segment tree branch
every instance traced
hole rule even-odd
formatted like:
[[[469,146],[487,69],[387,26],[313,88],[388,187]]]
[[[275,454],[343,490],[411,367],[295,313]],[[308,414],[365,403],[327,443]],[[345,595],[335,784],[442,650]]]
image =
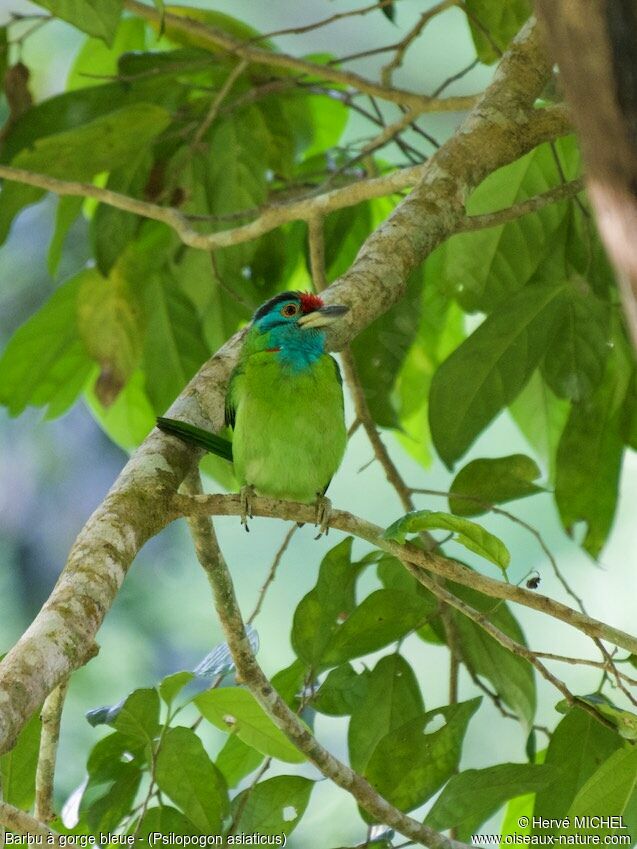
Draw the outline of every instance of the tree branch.
[[[381,70],[381,79],[384,86],[391,86],[393,72],[402,66],[405,54],[411,45],[420,35],[429,22],[435,17],[449,8],[458,5],[458,0],[442,0],[423,13],[413,28],[409,31],[398,45],[394,56]]]
[[[526,215],[540,210],[547,206],[573,197],[584,190],[584,181],[582,177],[558,186],[510,207],[490,213],[465,217],[458,227],[456,232],[468,232],[491,227],[499,226]]]
[[[176,232],[183,243],[190,247],[210,251],[253,240],[286,223],[297,220],[307,220],[316,215],[322,215],[378,197],[399,192],[416,184],[422,176],[422,166],[414,166],[396,170],[384,176],[361,181],[317,195],[311,195],[292,202],[272,205],[264,209],[259,217],[247,224],[228,230],[211,233],[201,233],[191,225],[189,217],[177,209],[143,201],[89,183],[68,181],[0,164],[0,177],[33,186],[61,196],[77,196],[91,198],[113,207],[164,223]]]
[[[420,181],[412,193],[397,206],[390,218],[367,239],[351,268],[325,292],[325,301],[346,303],[351,309],[328,339],[332,351],[338,349],[403,296],[408,275],[439,244],[454,231],[463,214],[465,196],[489,173],[521,156],[541,141],[566,131],[563,112],[532,108],[551,72],[533,20],[521,30],[502,60],[491,85],[460,128],[419,170]],[[86,650],[113,601],[134,556],[147,539],[166,525],[172,506],[171,498],[200,454],[180,441],[154,430],[133,456],[105,499],[80,533],[57,585],[31,626],[0,664],[0,753],[10,748],[27,719],[56,685],[86,660]],[[242,337],[239,332],[206,363],[166,414],[183,419],[205,428],[219,429],[222,425],[226,383],[237,356]],[[597,634],[637,652],[637,640],[594,621],[589,627]],[[532,605],[542,609],[537,596],[532,594]],[[303,521],[314,520],[306,511]],[[565,607],[567,617],[577,615]]]
[[[479,591],[491,597],[511,601],[541,612],[570,625],[588,636],[604,639],[633,653],[637,653],[637,637],[622,631],[539,593],[474,572],[458,562],[406,543],[402,545],[384,538],[382,528],[349,512],[333,509],[329,522],[330,527],[355,535],[404,562],[411,573],[419,580],[423,570]],[[172,517],[202,515],[241,516],[241,503],[239,494],[222,495],[214,494],[189,498],[177,494],[172,500]],[[306,505],[258,496],[253,499],[253,514],[307,523],[315,522],[315,509],[313,505]]]
[[[192,19],[157,10],[136,0],[124,0],[125,8],[159,28],[163,19],[165,27],[172,31],[196,38],[198,43],[216,52],[220,50],[242,58],[253,64],[286,69],[353,88],[363,93],[370,94],[385,100],[426,111],[436,112],[465,111],[474,105],[476,99],[473,95],[438,99],[393,87],[388,87],[376,82],[366,79],[355,73],[341,70],[329,65],[321,64],[252,46],[249,42],[238,39],[221,30]]]
[[[60,847],[59,835],[44,824],[35,818],[25,812],[6,802],[0,801],[0,822],[5,826],[23,835],[36,836],[42,837],[46,846]]]
[[[35,800],[35,817],[46,824],[55,817],[53,802],[54,778],[62,712],[69,683],[68,677],[50,694],[44,703],[41,714],[42,727],[35,782],[36,795]]]
[[[466,845],[452,841],[401,812],[380,795],[365,779],[332,755],[323,747],[274,689],[257,662],[249,642],[229,571],[219,547],[211,520],[203,515],[189,518],[189,524],[198,558],[208,577],[213,593],[215,608],[238,673],[241,679],[274,722],[286,736],[326,777],[351,794],[362,807],[380,821],[392,827],[404,835],[432,849],[459,849]],[[193,486],[193,475],[189,480],[189,489],[201,491],[200,477]]]

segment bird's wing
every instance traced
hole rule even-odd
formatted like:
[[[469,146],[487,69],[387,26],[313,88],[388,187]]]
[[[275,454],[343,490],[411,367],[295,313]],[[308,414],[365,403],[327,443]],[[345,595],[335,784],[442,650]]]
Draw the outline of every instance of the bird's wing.
[[[233,371],[229,381],[225,399],[225,412],[224,410],[225,425],[234,428],[236,417],[236,412],[238,404],[238,385],[240,377],[243,373],[243,367],[239,364]]]

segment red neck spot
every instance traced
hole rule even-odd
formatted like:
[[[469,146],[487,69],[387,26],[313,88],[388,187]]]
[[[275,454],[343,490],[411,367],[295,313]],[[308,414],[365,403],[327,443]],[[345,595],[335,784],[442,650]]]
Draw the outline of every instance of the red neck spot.
[[[280,347],[271,347],[273,348],[269,348],[265,349],[265,352],[270,352],[274,353],[276,352],[280,352]]]
[[[317,295],[310,293],[300,293],[301,308],[303,315],[312,312],[321,308],[324,304],[323,300]]]

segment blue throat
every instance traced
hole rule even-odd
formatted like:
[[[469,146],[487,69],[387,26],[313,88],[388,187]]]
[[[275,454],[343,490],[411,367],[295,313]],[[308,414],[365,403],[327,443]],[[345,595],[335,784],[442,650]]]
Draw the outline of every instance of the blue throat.
[[[282,364],[295,372],[300,372],[308,368],[321,357],[324,352],[325,338],[325,333],[320,330],[298,328],[295,324],[274,326],[265,335],[268,349],[280,349],[274,354]]]

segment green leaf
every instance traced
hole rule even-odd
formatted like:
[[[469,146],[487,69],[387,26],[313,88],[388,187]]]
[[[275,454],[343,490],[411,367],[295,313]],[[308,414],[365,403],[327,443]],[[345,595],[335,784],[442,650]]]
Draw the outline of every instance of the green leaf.
[[[78,293],[84,280],[93,274],[87,269],[69,280],[57,289],[43,307],[13,334],[0,360],[0,400],[14,416],[22,412],[27,405],[48,406],[48,418],[62,414],[74,401],[86,383],[94,366],[78,334],[76,323],[76,305]]]
[[[351,345],[358,375],[372,416],[376,424],[382,427],[396,427],[398,423],[396,412],[392,399],[392,393],[396,379],[406,355],[419,328],[421,310],[422,268],[409,277],[405,295],[398,303],[356,336]]]
[[[244,778],[255,770],[264,760],[263,753],[246,744],[236,734],[230,734],[217,756],[215,764],[223,776],[228,787],[234,787]]]
[[[605,836],[616,833],[617,829],[604,824],[584,822],[580,827],[575,821],[575,817],[598,817],[601,810],[606,817],[623,815],[634,798],[637,781],[637,747],[621,748],[612,754],[587,781],[577,794],[568,812],[571,821],[566,833],[582,835],[597,835],[602,843]]]
[[[156,758],[155,777],[158,786],[174,803],[178,805],[191,822],[205,834],[219,834],[223,819],[229,810],[228,794],[223,778],[208,756],[200,740],[194,732],[187,728],[179,726],[167,730]]]
[[[424,710],[423,699],[414,673],[408,662],[400,654],[393,654],[381,659],[368,676],[366,693],[353,709],[348,732],[348,744],[350,763],[357,772],[364,771],[378,743],[389,733],[411,719],[421,716]]]
[[[427,825],[439,831],[453,828],[457,830],[457,840],[468,841],[473,833],[509,799],[546,788],[554,778],[556,770],[544,765],[505,763],[482,769],[470,769],[452,776],[428,814],[425,821]]]
[[[637,451],[637,371],[633,371],[629,384],[621,416],[621,425],[622,435],[626,445]]]
[[[428,258],[425,268],[426,278],[450,297],[455,297],[465,311],[489,313],[532,282],[541,286],[561,284],[572,272],[566,256],[567,248],[574,237],[570,223],[569,206],[572,200],[546,206],[538,212],[520,217],[503,225],[455,235],[445,242]],[[507,208],[559,185],[562,179],[556,163],[552,147],[545,144],[492,174],[479,185],[467,201],[468,215],[479,215]],[[572,179],[580,174],[580,156],[573,136],[556,141],[555,146],[566,179]],[[505,0],[497,0],[499,6]]]
[[[142,329],[139,305],[125,277],[115,269],[108,280],[95,269],[88,269],[77,294],[77,319],[78,331],[87,351],[100,367],[100,374],[94,392],[104,407],[111,405],[135,370],[140,360],[142,348]]]
[[[142,774],[138,764],[133,762],[119,764],[117,777],[109,786],[107,791],[88,806],[86,821],[93,832],[99,832],[110,833],[119,825],[123,818],[131,812],[140,783]]]
[[[473,675],[485,677],[491,684],[502,701],[510,707],[529,728],[533,724],[536,707],[536,688],[533,668],[527,660],[512,654],[481,628],[479,624],[465,617],[460,611],[452,610],[451,615],[459,635],[458,644],[461,650],[461,659]],[[517,642],[526,645],[525,637],[517,621],[506,604],[496,602],[491,598],[469,587],[449,583],[450,591],[483,615],[499,629]]]
[[[22,150],[12,159],[11,166],[68,180],[90,180],[94,175],[123,165],[142,148],[151,145],[154,140],[167,126],[172,118],[166,109],[147,103],[140,103],[121,108],[74,128],[36,139],[31,147]],[[14,217],[24,206],[37,202],[44,194],[43,190],[13,182],[6,182],[0,197],[0,242],[5,240]]]
[[[498,60],[506,49],[508,45],[532,12],[532,5],[530,0],[466,0],[467,9],[469,13],[468,20],[472,36],[478,57],[484,64],[490,64]]]
[[[130,51],[142,51],[146,45],[146,27],[144,21],[138,18],[126,18],[119,21],[113,40],[108,45],[100,38],[87,38],[76,56],[67,77],[67,90],[71,90],[104,84],[106,78],[118,75],[118,59],[121,54]]]
[[[429,401],[429,418],[433,441],[441,458],[449,467],[462,455],[502,408],[510,404],[524,387],[543,356],[552,338],[563,304],[563,286],[529,286],[505,301],[451,355],[438,369],[432,380]]]
[[[606,361],[610,351],[610,306],[594,296],[585,280],[576,278],[566,290],[567,295],[555,336],[546,353],[542,368],[543,374],[548,384],[558,397],[565,398],[578,402],[589,398],[603,379]]]
[[[422,294],[421,321],[417,336],[403,363],[396,382],[394,398],[398,410],[401,430],[396,434],[403,447],[419,462],[427,468],[431,465],[430,436],[428,420],[428,400],[431,381],[436,369],[465,338],[464,315],[459,307],[434,285],[434,275],[425,282]],[[427,274],[431,273],[431,260],[426,264]]]
[[[454,541],[505,570],[508,566],[510,561],[510,555],[504,543],[481,526],[466,519],[439,511],[422,510],[410,512],[395,522],[384,532],[383,537],[389,540],[394,540],[402,544],[406,538],[407,534],[420,532],[426,530],[443,530],[452,532],[454,536]]]
[[[281,775],[258,783],[253,787],[245,790],[234,798],[232,804],[232,812],[235,816],[240,810],[240,817],[235,824],[238,831],[245,834],[257,833],[261,835],[289,835],[299,823],[308,804],[315,782],[304,777],[292,775]]]
[[[559,768],[559,774],[549,787],[537,792],[534,811],[535,815],[547,819],[559,819],[568,811],[580,789],[596,771],[622,744],[621,738],[582,709],[574,706],[559,723],[552,734],[546,754],[545,763]],[[557,829],[553,827],[547,833],[557,833]],[[610,813],[610,809],[604,809],[606,813]]]
[[[259,38],[259,47],[263,49],[271,49],[271,43],[264,39],[260,39],[260,32],[237,18],[216,10],[204,9],[186,5],[176,5],[164,4],[165,11],[172,15],[188,18],[225,32],[243,41],[250,41],[255,38]],[[176,43],[190,44],[204,48],[211,53],[221,52],[207,40],[194,33],[179,31],[168,19],[162,25],[167,38]],[[155,21],[151,24],[156,27]]]
[[[301,600],[294,613],[291,638],[295,653],[309,667],[316,669],[320,667],[325,649],[345,618],[350,615],[355,606],[355,583],[358,571],[351,562],[352,537],[348,537],[328,552],[322,560],[316,586]]]
[[[598,556],[608,536],[614,520],[623,452],[623,442],[621,430],[622,406],[630,374],[615,349],[609,360],[604,381],[590,400],[573,405],[557,451],[555,497],[563,527],[572,536],[576,523],[585,522],[585,535],[581,545],[594,559]]]
[[[107,276],[118,259],[123,253],[127,245],[132,242],[139,228],[139,217],[105,204],[99,204],[91,220],[91,233],[96,262],[100,271]],[[119,168],[111,170],[105,189],[117,192],[133,197],[144,197],[152,161],[148,149],[141,149],[135,156],[131,156],[130,161]],[[132,247],[143,252],[147,247],[142,242]]]
[[[101,786],[106,782],[115,780],[120,773],[122,764],[127,763],[132,759],[139,764],[144,764],[146,757],[150,752],[144,741],[127,736],[115,731],[97,742],[91,751],[87,760],[87,770],[91,781]]]
[[[332,636],[326,647],[322,656],[322,664],[327,665],[334,665],[375,651],[399,639],[424,624],[431,612],[431,606],[422,598],[392,589],[378,589],[362,601]]]
[[[191,301],[179,291],[173,280],[166,277],[154,277],[146,283],[144,294],[147,320],[143,359],[146,378],[146,391],[157,413],[164,412],[210,354],[203,339],[199,318]]]
[[[18,736],[15,746],[8,752],[0,756],[0,785],[2,792],[2,800],[17,807],[28,810],[32,805],[35,795],[35,778],[39,749],[41,729],[41,722],[38,710],[31,717]]]
[[[295,710],[298,706],[298,697],[304,688],[307,675],[307,671],[304,663],[300,659],[295,659],[291,664],[273,675],[271,679],[271,683],[274,688],[288,705]]]
[[[164,702],[170,706],[177,696],[188,683],[193,680],[194,676],[192,672],[184,670],[173,673],[165,677],[159,685],[159,693]]]
[[[5,74],[7,70],[9,57],[8,32],[7,25],[0,27],[0,90],[4,91]]]
[[[84,201],[82,197],[59,197],[57,206],[55,228],[49,247],[47,258],[47,266],[50,276],[55,277],[61,259],[64,242],[71,227],[81,212]]]
[[[155,688],[137,689],[127,697],[117,715],[112,723],[118,732],[124,736],[133,740],[150,745],[159,731],[159,713],[160,707],[159,696]]]
[[[576,697],[579,703],[585,703],[593,707],[595,711],[605,717],[612,722],[621,738],[632,741],[637,740],[637,714],[614,705],[607,696],[601,693],[595,693]],[[562,700],[556,706],[556,711],[567,712],[569,708],[567,700]]]
[[[236,734],[241,740],[264,754],[292,763],[301,763],[305,758],[268,716],[250,692],[239,687],[227,687],[204,692],[194,699],[195,704],[205,718],[214,725],[227,733]]]
[[[326,279],[331,282],[347,270],[354,260],[363,242],[369,234],[372,228],[371,208],[369,204],[361,204],[330,213],[324,220],[325,259]],[[308,257],[308,271],[310,266]]]
[[[450,487],[449,508],[457,516],[474,516],[486,513],[491,505],[504,503],[544,491],[543,488],[533,483],[541,473],[536,463],[530,458],[520,453],[504,457],[477,459],[469,463],[458,472]]]
[[[152,834],[160,834],[167,837],[177,835],[201,835],[202,831],[196,827],[186,816],[174,807],[167,805],[161,805],[147,809],[138,825],[134,823],[129,830],[129,834],[134,833],[139,841],[147,841],[148,836]]]
[[[516,423],[529,443],[545,462],[549,470],[550,481],[554,482],[556,450],[569,413],[569,404],[557,398],[537,371],[520,394],[510,406],[509,410]]]
[[[123,0],[36,0],[37,4],[49,10],[54,16],[66,21],[86,33],[102,40],[108,45],[112,45],[123,7]]]
[[[137,447],[146,437],[155,425],[156,414],[145,390],[145,379],[142,370],[138,369],[133,374],[113,403],[108,407],[104,407],[95,394],[93,386],[86,387],[85,398],[90,410],[99,424],[112,440],[124,450],[129,451]]]
[[[427,641],[436,644],[445,644],[446,635],[439,614],[439,605],[437,599],[405,569],[404,565],[396,558],[386,555],[380,559],[377,568],[378,577],[384,587],[396,589],[424,599],[428,605],[430,611],[427,623],[417,630],[418,636]]]
[[[480,697],[459,704],[438,708],[414,719],[408,721],[391,731],[379,741],[364,771],[365,776],[383,797],[401,810],[408,811],[419,806],[432,796],[457,769],[468,722],[477,709],[481,701]],[[428,733],[427,726],[439,724],[441,718],[444,722],[444,726]]]
[[[318,690],[311,700],[312,707],[321,713],[332,716],[343,716],[351,714],[364,697],[367,691],[369,682],[369,674],[366,670],[359,674],[352,667],[348,662],[331,670]]]

